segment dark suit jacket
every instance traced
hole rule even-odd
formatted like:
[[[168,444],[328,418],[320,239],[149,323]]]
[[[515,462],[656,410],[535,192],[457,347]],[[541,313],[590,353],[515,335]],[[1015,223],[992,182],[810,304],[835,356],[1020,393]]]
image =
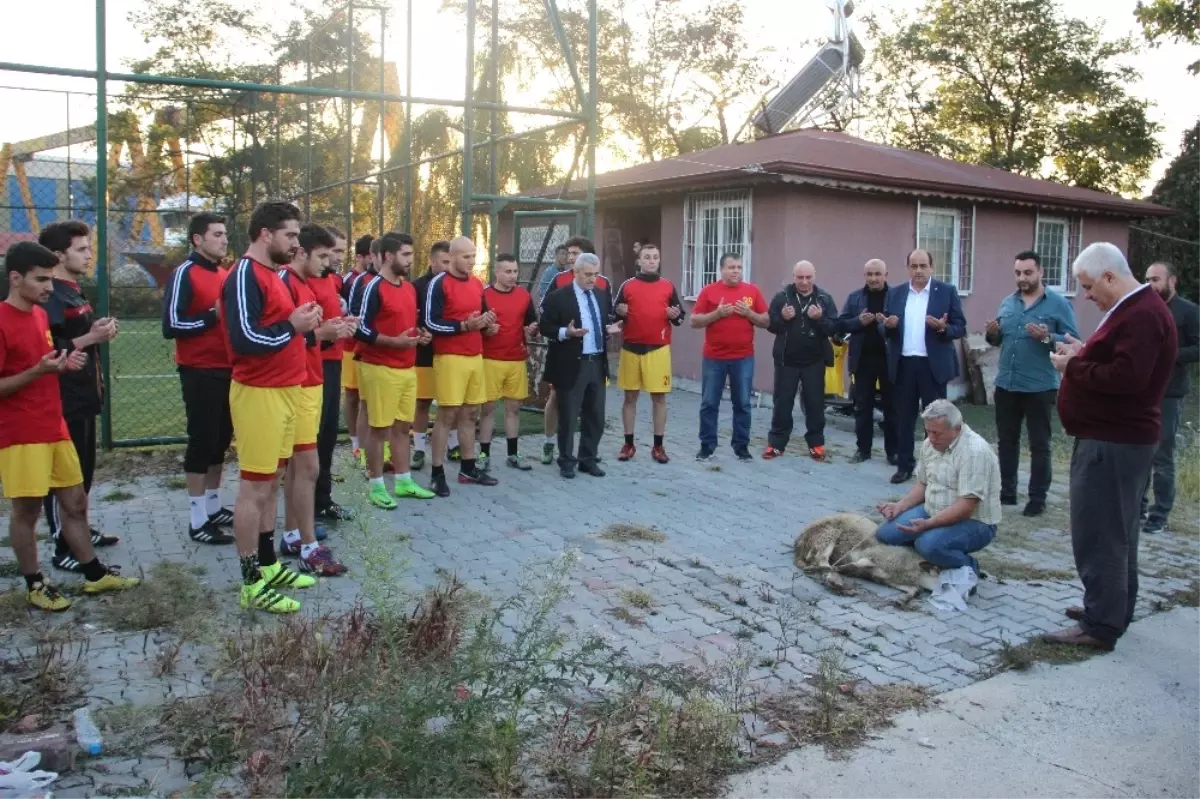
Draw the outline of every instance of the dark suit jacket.
[[[557,388],[561,386],[569,389],[576,380],[583,351],[583,338],[569,338],[558,341],[559,329],[573,322],[576,328],[586,328],[592,332],[591,314],[579,307],[572,284],[547,294],[540,324],[540,331],[549,344],[546,358],[545,379]],[[594,292],[602,324],[608,325],[613,315],[611,296],[607,290],[595,289]],[[608,378],[608,364],[606,358],[602,360],[605,378]],[[603,352],[607,353],[607,337],[606,333]]]
[[[923,319],[919,321],[924,328],[926,349],[930,368],[934,378],[938,383],[946,384],[959,375],[959,363],[954,341],[966,335],[966,323],[957,290],[954,286],[931,278],[929,286],[930,293],[927,315],[939,319],[945,314],[948,318],[947,328],[942,332],[936,332],[928,327]],[[883,331],[887,344],[889,379],[895,382],[902,353],[906,303],[910,284],[906,282],[890,289],[885,304],[884,316],[896,315],[901,322],[893,329],[884,327]]]
[[[841,314],[837,317],[836,328],[837,333],[849,336],[848,368],[852,374],[856,371],[863,347],[864,329],[857,317],[864,311],[869,310],[865,288],[860,288],[850,293]],[[887,296],[892,288],[885,285],[885,308],[887,304]]]

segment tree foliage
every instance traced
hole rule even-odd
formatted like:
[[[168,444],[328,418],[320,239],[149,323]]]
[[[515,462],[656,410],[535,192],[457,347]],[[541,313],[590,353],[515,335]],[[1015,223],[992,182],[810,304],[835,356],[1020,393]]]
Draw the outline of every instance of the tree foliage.
[[[1143,220],[1131,231],[1130,260],[1136,270],[1142,271],[1155,261],[1167,261],[1176,266],[1179,273],[1179,292],[1195,301],[1200,300],[1200,215],[1200,120],[1184,134],[1180,152],[1172,162],[1148,199],[1175,210],[1177,215]]]
[[[1147,40],[1156,44],[1165,38],[1194,45],[1200,44],[1200,0],[1149,0],[1149,2],[1138,2],[1134,15],[1143,27],[1143,32]],[[1192,74],[1200,74],[1200,58],[1190,64],[1188,68]]]
[[[927,0],[915,17],[897,17],[888,31],[877,18],[868,23],[875,45],[870,104],[882,138],[894,145],[1079,186],[1126,194],[1135,192],[1159,154],[1156,125],[1147,118],[1147,102],[1129,96],[1125,88],[1137,75],[1120,61],[1134,49],[1130,39],[1105,41],[1095,25],[1065,16],[1054,0]]]

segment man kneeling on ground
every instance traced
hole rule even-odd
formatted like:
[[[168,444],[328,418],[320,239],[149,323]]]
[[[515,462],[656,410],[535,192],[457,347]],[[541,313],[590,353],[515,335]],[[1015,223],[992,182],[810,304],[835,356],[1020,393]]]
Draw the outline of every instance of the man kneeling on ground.
[[[899,501],[881,504],[878,509],[887,521],[878,528],[876,538],[884,544],[911,546],[928,562],[944,570],[968,566],[978,575],[978,562],[969,554],[984,548],[992,542],[1001,518],[999,461],[984,439],[964,424],[959,410],[949,400],[939,399],[929,404],[922,414],[927,436],[922,445],[913,488]]]

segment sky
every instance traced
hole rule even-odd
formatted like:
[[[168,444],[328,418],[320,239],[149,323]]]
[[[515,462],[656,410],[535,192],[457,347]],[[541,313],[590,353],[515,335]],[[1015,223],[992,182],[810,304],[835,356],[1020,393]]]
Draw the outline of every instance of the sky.
[[[3,60],[85,69],[95,67],[95,40],[90,20],[94,17],[95,0],[39,0],[35,3],[7,3],[4,14],[8,32]],[[1129,63],[1141,72],[1141,81],[1128,88],[1132,94],[1152,100],[1151,118],[1163,126],[1160,139],[1164,152],[1144,188],[1148,191],[1178,151],[1182,134],[1200,115],[1200,78],[1188,76],[1185,66],[1196,58],[1194,48],[1171,44],[1155,48],[1142,44]],[[92,81],[0,72],[0,142],[17,141],[94,121],[95,107],[92,97],[16,91],[11,86],[90,90]],[[804,43],[828,34],[831,16],[823,0],[748,0],[744,5],[749,39],[775,51],[769,62],[773,79],[784,84],[814,50]],[[461,99],[464,91],[465,38],[461,20],[440,13],[438,0],[414,0],[414,95]],[[108,0],[108,69],[122,71],[128,60],[146,55],[150,49],[126,21],[128,12],[147,0]],[[1137,0],[1059,0],[1068,15],[1103,21],[1105,34],[1111,37],[1141,33],[1132,13]],[[389,59],[401,56],[404,44],[404,2],[373,2],[390,6],[387,47]],[[857,14],[916,10],[922,0],[862,0]],[[54,33],[54,49],[46,49],[46,37],[10,35],[15,31],[45,29],[47,19],[76,19],[76,24],[58,26]],[[275,19],[292,18],[298,4],[289,0],[259,0]],[[609,153],[599,154],[599,171],[625,166]],[[513,102],[533,103],[534,97],[512,97]],[[579,0],[560,0],[565,5]],[[529,127],[540,123],[529,119]]]

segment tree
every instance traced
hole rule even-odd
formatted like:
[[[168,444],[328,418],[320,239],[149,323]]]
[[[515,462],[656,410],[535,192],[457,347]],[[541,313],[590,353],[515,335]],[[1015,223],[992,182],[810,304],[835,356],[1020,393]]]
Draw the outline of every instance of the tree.
[[[1142,221],[1131,231],[1129,259],[1137,271],[1142,272],[1152,263],[1160,260],[1169,262],[1176,266],[1179,274],[1179,293],[1195,301],[1200,300],[1200,177],[1200,120],[1184,134],[1180,153],[1172,162],[1148,199],[1173,209],[1177,212],[1175,216],[1150,218]]]
[[[1154,136],[1159,127],[1147,118],[1147,103],[1129,96],[1123,87],[1138,77],[1119,61],[1134,49],[1131,40],[1103,41],[1097,29],[1084,21],[1066,17],[1054,0],[928,0],[914,18],[895,18],[895,30],[885,31],[877,19],[867,23],[876,42],[870,98],[880,137],[892,144],[941,156],[1109,192],[1135,193],[1161,150]]]
[[[1145,38],[1152,43],[1157,44],[1164,38],[1195,45],[1200,44],[1200,0],[1151,0],[1147,2],[1139,2],[1135,10],[1135,17],[1142,26]],[[1192,74],[1200,74],[1200,58],[1187,67]]]

